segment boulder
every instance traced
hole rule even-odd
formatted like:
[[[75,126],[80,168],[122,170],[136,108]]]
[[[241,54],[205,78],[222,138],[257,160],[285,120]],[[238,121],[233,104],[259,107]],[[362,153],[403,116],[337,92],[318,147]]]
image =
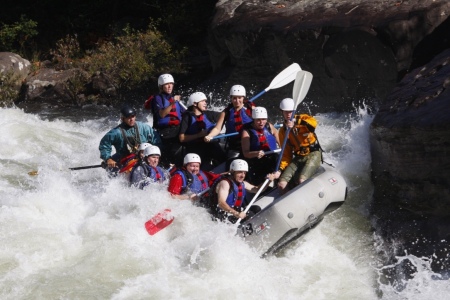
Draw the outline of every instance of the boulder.
[[[40,104],[45,105],[65,107],[77,105],[77,96],[81,90],[83,90],[85,82],[84,77],[85,75],[83,71],[79,69],[72,69],[59,71],[49,68],[42,68],[29,76],[26,81],[21,101],[25,101],[34,106]]]
[[[251,87],[257,92],[265,88],[277,73],[293,62],[299,63],[302,68],[313,73],[314,77],[310,91],[304,103],[309,104],[312,112],[341,111],[352,110],[355,102],[380,103],[395,85],[400,74],[407,72],[412,62],[415,46],[419,43],[446,19],[450,10],[450,2],[446,0],[375,1],[308,1],[304,0],[278,1],[252,0],[254,1],[221,0],[217,4],[207,44],[212,66],[215,71],[226,73],[225,86],[238,83]],[[270,92],[271,98],[282,98],[292,93],[292,86]],[[261,105],[271,106],[268,98],[260,100]]]
[[[22,83],[25,79],[30,71],[31,63],[17,54],[9,52],[0,52],[0,73],[5,74],[11,72],[12,76],[16,79],[16,88],[18,92],[21,87]]]
[[[87,104],[111,104],[111,99],[118,96],[116,89],[111,80],[101,72],[96,73],[91,77],[84,71],[78,68],[57,71],[47,65],[42,67],[36,72],[28,76],[24,85],[21,97],[17,103],[18,106],[26,108],[30,111],[38,111],[43,108],[48,107],[80,107]]]
[[[430,63],[407,74],[403,79],[387,97],[385,104],[380,107],[371,125],[370,133],[373,180],[375,186],[374,205],[374,213],[380,216],[387,216],[392,211],[406,211],[415,216],[450,219],[450,152],[450,48],[437,56]]]

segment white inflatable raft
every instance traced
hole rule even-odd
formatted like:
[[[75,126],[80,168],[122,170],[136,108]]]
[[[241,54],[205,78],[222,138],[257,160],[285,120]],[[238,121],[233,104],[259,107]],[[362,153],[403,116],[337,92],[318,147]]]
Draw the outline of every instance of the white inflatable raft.
[[[345,202],[347,191],[347,186],[343,177],[332,167],[326,165],[322,165],[317,173],[310,179],[283,195],[276,188],[260,198],[253,204],[261,207],[261,211],[248,220],[242,223],[242,226],[238,230],[238,234],[253,247],[263,256],[273,253],[293,240],[322,220],[325,214],[334,210]]]

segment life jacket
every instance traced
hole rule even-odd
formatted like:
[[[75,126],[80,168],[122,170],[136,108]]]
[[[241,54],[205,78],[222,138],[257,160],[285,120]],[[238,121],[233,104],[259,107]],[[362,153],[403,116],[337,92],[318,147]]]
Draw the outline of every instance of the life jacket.
[[[139,160],[138,155],[134,153],[132,153],[127,156],[120,159],[119,163],[121,167],[121,168],[119,171],[119,173],[129,173],[133,168]]]
[[[141,144],[141,142],[139,130],[137,123],[133,126],[135,131],[135,136],[131,136],[131,137],[127,135],[125,129],[124,129],[122,124],[118,126],[121,132],[123,140],[123,143],[125,143],[125,147],[128,151],[129,154],[133,154],[137,153],[139,145]]]
[[[153,127],[160,129],[179,125],[181,121],[182,110],[179,102],[174,100],[171,95],[161,93],[155,96],[150,101],[152,110],[153,118]],[[151,102],[157,101],[161,108],[167,108],[170,104],[171,108],[169,113],[163,118],[160,117],[159,112],[155,103]]]
[[[261,150],[265,151],[276,150],[277,148],[277,142],[275,136],[272,134],[270,125],[267,123],[262,130],[255,130],[251,123],[244,125],[244,130],[248,131],[250,138],[250,151],[257,151]]]
[[[211,121],[207,118],[206,114],[196,115],[195,116],[194,112],[189,111],[190,116],[190,120],[188,129],[186,130],[186,134],[191,135],[199,133],[201,130],[205,130],[209,132],[214,128],[216,124]]]
[[[243,206],[245,201],[246,193],[245,185],[243,182],[239,185],[232,179],[230,175],[219,176],[211,187],[211,193],[209,206],[212,208],[216,207],[218,204],[218,195],[216,191],[216,187],[221,181],[226,180],[229,184],[230,188],[228,196],[226,202],[230,207],[235,208],[239,208]]]
[[[253,121],[252,116],[251,118],[252,112],[252,107],[255,107],[254,103],[247,100],[244,100],[244,106],[238,111],[236,111],[232,104],[229,104],[225,110],[226,132],[227,133],[240,132],[244,125]]]
[[[184,168],[178,170],[174,172],[181,175],[183,181],[181,193],[182,194],[186,193],[189,189],[194,193],[199,193],[205,190],[209,187],[208,180],[208,178],[204,172],[200,170],[198,174],[193,174],[189,172]]]
[[[140,166],[144,176],[145,176],[144,181],[142,184],[142,188],[148,185],[152,182],[157,182],[161,183],[165,181],[166,178],[164,169],[158,166],[154,167],[151,166],[144,162],[144,161],[141,160],[135,164],[130,173],[130,181],[133,177],[134,173],[138,170]]]
[[[294,126],[290,131],[288,141],[293,149],[296,156],[304,156],[308,155],[311,151],[320,150],[320,145],[318,144],[317,137],[314,132],[314,131],[317,126],[317,120],[314,118],[306,114],[301,114],[299,115],[295,115]],[[285,126],[282,130],[286,130]]]
[[[147,177],[151,178],[152,179],[156,182],[162,182],[166,179],[165,177],[164,170],[160,167],[159,166],[153,167],[147,164],[145,164],[144,167],[145,168]]]

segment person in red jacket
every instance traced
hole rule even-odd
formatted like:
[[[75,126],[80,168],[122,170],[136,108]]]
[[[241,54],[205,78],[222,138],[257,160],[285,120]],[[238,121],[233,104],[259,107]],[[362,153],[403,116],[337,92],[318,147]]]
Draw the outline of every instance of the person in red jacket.
[[[168,190],[173,198],[181,200],[199,200],[198,194],[207,190],[209,190],[210,185],[219,175],[200,170],[201,160],[200,156],[194,153],[189,153],[185,155],[183,162],[183,167],[172,173],[173,174],[169,182]]]

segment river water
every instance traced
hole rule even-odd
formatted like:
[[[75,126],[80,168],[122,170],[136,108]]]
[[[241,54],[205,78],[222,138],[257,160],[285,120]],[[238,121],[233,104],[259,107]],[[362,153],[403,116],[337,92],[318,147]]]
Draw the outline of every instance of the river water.
[[[187,201],[177,201],[170,198],[162,185],[144,191],[129,188],[122,178],[109,179],[102,168],[72,171],[67,168],[100,164],[98,144],[102,136],[118,122],[118,112],[104,107],[87,107],[79,110],[63,111],[48,111],[32,114],[16,108],[0,109],[0,169],[0,299],[450,299],[449,278],[433,272],[430,266],[433,257],[416,257],[407,253],[397,258],[395,264],[386,264],[382,243],[371,226],[369,211],[373,190],[370,177],[369,127],[373,117],[363,108],[347,114],[324,114],[316,116],[320,125],[316,132],[325,151],[324,159],[342,173],[348,183],[349,195],[343,206],[325,217],[321,223],[274,256],[261,259],[235,232],[231,226],[211,221],[207,212]],[[175,218],[173,224],[150,237],[143,224],[154,215],[165,208],[170,208]],[[418,270],[407,278],[393,274],[394,278],[386,278],[387,271],[407,261]],[[150,117],[139,114],[140,121],[150,122]],[[29,171],[38,171],[37,175],[29,175]]]

